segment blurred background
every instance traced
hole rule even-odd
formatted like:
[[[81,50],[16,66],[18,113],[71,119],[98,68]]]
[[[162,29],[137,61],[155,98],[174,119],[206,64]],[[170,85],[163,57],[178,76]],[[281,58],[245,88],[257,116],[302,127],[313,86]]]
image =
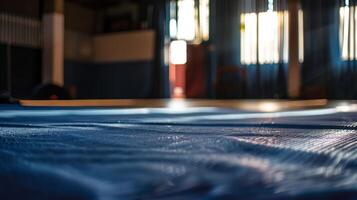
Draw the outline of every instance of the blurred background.
[[[357,99],[357,0],[108,0],[0,0],[0,93],[20,99],[116,99],[161,98],[247,99],[315,99],[319,98],[338,99]]]

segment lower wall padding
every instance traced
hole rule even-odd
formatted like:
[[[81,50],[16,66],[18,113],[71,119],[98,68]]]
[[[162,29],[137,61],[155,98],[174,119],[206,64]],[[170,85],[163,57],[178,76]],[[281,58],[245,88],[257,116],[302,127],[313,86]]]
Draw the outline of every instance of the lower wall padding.
[[[65,65],[64,74],[66,87],[71,87],[76,89],[76,97],[81,99],[126,98],[149,98],[152,92],[153,78],[153,66],[152,62],[131,62],[109,63],[89,63],[69,61],[65,61]]]

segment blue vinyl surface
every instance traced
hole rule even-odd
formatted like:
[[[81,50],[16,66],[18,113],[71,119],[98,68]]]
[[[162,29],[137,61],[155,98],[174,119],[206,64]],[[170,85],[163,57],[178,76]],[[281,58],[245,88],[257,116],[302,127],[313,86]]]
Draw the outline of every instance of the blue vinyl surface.
[[[18,106],[0,106],[0,199],[97,199],[101,200],[122,199],[202,199],[206,200],[213,199],[357,199],[357,112],[340,112],[335,108],[267,113],[254,113],[237,110],[214,108],[184,108],[176,110],[161,108],[116,109],[60,108],[25,108]]]

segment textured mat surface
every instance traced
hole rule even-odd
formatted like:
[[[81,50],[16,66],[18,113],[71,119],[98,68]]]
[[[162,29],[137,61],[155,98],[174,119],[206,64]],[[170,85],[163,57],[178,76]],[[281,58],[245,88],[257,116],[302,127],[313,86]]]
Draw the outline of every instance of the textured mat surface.
[[[357,113],[341,113],[332,108],[312,110],[271,113],[252,113],[235,110],[212,108],[191,108],[175,110],[165,109],[87,109],[23,108],[15,106],[2,106],[0,110],[0,199],[165,199],[357,199]]]

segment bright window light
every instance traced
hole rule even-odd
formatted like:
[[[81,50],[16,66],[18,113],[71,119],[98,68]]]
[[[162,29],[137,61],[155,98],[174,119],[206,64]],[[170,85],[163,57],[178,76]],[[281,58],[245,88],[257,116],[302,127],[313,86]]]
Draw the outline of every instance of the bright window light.
[[[299,28],[299,61],[301,64],[304,60],[304,31],[303,24],[304,24],[303,22],[304,18],[303,11],[301,10],[299,10],[298,15],[299,19],[298,21],[299,25],[298,30]]]
[[[200,29],[202,40],[207,41],[209,38],[209,15],[210,17],[209,10],[209,0],[200,0],[199,10],[200,16],[199,21],[200,19]]]
[[[274,0],[268,0],[268,11],[273,11],[274,7]]]
[[[242,64],[253,64],[257,63],[257,14],[255,13],[249,13],[247,14],[243,14],[241,17],[241,60]]]
[[[209,0],[198,0],[200,1],[192,0],[172,0],[170,4],[170,14],[171,18],[170,23],[170,38],[175,39],[184,40],[197,43],[209,40],[209,18],[210,14],[209,9]]]
[[[177,37],[178,39],[187,40],[194,40],[195,38],[195,1],[193,0],[182,0],[178,1],[178,20]]]
[[[357,7],[353,6],[349,6],[349,1],[345,1],[345,6],[340,8],[340,23],[339,32],[340,40],[341,56],[343,60],[356,60],[357,58],[357,50],[356,52],[357,40],[354,39],[357,38],[357,31],[355,31],[355,30],[357,26],[357,12],[356,14]]]
[[[279,50],[279,36],[282,34],[279,34],[279,13],[277,12],[267,11],[269,12],[263,12],[258,14],[259,20],[259,24],[258,22],[259,30],[258,34],[259,40],[258,44],[259,56],[259,63],[265,64],[266,63],[278,63],[280,59]],[[285,41],[284,42],[284,46],[286,46]]]
[[[171,19],[170,22],[170,36],[171,38],[175,38],[177,35],[177,24],[176,19]]]
[[[170,62],[173,64],[179,65],[180,64],[186,64],[187,60],[187,45],[186,41],[182,40],[175,40],[177,41],[172,41],[170,45]]]
[[[273,6],[270,4],[268,12],[250,13],[241,14],[241,63],[246,65],[259,63],[262,64],[288,63],[289,33],[289,15],[288,11],[273,11]],[[304,58],[303,17],[303,13],[300,9],[299,14],[299,61],[303,62]]]
[[[262,64],[285,62],[289,61],[288,60],[288,12],[286,11],[281,12],[271,11],[266,12],[241,14],[241,64],[256,64],[258,60]],[[282,49],[282,51],[278,50]]]

